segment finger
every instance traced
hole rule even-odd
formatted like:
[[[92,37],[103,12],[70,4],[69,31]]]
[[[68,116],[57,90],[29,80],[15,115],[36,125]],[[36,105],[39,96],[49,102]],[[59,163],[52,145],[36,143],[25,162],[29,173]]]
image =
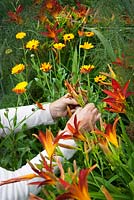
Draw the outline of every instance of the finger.
[[[65,104],[68,105],[78,105],[77,101],[75,99],[66,97],[64,99]]]
[[[84,110],[86,110],[90,112],[95,108],[95,105],[93,103],[89,103],[85,105],[87,106],[84,107]]]
[[[96,121],[100,120],[101,116],[101,113],[98,113],[97,117],[96,115]]]

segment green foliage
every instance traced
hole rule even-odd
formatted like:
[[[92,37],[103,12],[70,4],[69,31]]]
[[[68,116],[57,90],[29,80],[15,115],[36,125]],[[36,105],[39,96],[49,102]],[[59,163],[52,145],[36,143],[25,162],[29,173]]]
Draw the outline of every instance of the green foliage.
[[[88,133],[86,147],[84,142],[78,141],[78,151],[70,161],[65,160],[64,164],[65,180],[71,182],[73,173],[68,173],[69,167],[73,172],[73,161],[76,160],[78,170],[91,167],[95,163],[97,163],[97,167],[88,177],[89,192],[92,199],[107,199],[101,189],[102,185],[106,188],[114,199],[120,200],[121,199],[128,200],[134,198],[134,172],[133,168],[134,158],[134,141],[129,138],[133,136],[134,109],[133,107],[134,99],[131,95],[126,101],[126,112],[124,115],[105,111],[106,103],[101,101],[107,96],[103,92],[104,89],[111,90],[111,78],[115,78],[122,86],[130,79],[129,91],[133,91],[133,83],[134,69],[133,65],[134,59],[134,48],[133,27],[134,19],[133,15],[134,5],[133,1],[109,0],[104,3],[104,1],[83,1],[81,5],[84,12],[79,5],[76,5],[76,1],[57,1],[65,8],[55,17],[53,12],[48,9],[43,10],[42,1],[36,6],[33,1],[22,0],[18,1],[11,1],[8,0],[0,2],[0,76],[0,108],[4,108],[35,103],[36,101],[41,102],[51,102],[68,92],[64,80],[68,80],[70,85],[77,95],[77,100],[83,103],[86,95],[86,102],[93,102],[99,110],[102,116],[103,121],[107,123],[113,123],[115,117],[120,116],[119,123],[117,129],[117,138],[119,143],[119,147],[114,146],[109,140],[108,145],[110,155],[106,153],[97,140],[99,137],[92,133]],[[32,133],[37,133],[39,128],[45,131],[47,126],[35,127],[35,129],[30,130],[24,125],[19,133],[15,134],[15,129],[9,130],[12,133],[4,138],[0,138],[0,150],[1,160],[0,165],[5,168],[14,170],[23,165],[27,159],[31,159],[42,150],[41,146],[32,135]],[[42,198],[49,199],[55,199],[58,194],[62,192],[59,188],[47,186],[41,194]],[[10,20],[7,14],[9,10],[14,13],[19,4],[23,4],[24,9],[20,14],[23,20],[22,25],[15,21]],[[28,85],[25,93],[18,95],[12,91],[16,84],[23,81],[27,81]],[[51,128],[55,136],[59,130],[64,128],[67,119],[59,119]],[[11,74],[13,66],[23,63],[26,69],[20,73]],[[39,40],[39,45],[37,49],[31,49],[26,48],[27,42],[33,40]],[[90,71],[83,73],[79,70],[85,65],[89,66],[94,64],[95,68]],[[95,82],[95,77],[100,75],[100,72],[108,77],[102,82]],[[85,42],[92,43],[95,48],[87,49],[79,47]],[[43,62],[52,66],[51,70],[45,71],[40,69]],[[27,36],[22,39],[16,39],[16,34],[20,32],[25,32]],[[73,34],[75,38],[65,41],[63,37],[66,34]],[[61,43],[66,46],[61,49],[57,49],[52,46],[56,43]],[[48,23],[56,36],[54,37],[49,37],[50,31],[47,27]],[[88,31],[93,32],[94,36],[88,37],[84,34]],[[16,121],[16,115],[13,119],[15,128],[19,125]],[[103,131],[102,124],[97,123],[97,127]],[[43,21],[38,18],[40,13],[42,17],[46,17]],[[62,28],[61,32],[57,34],[55,30],[58,30]],[[4,129],[4,125],[0,123],[0,128]],[[41,32],[49,33],[44,36]],[[86,12],[89,7],[89,16]],[[54,41],[57,36],[58,42]],[[79,30],[82,35],[77,34]],[[109,65],[113,71],[111,73]],[[58,26],[55,28],[56,21]],[[83,93],[86,94],[83,99]],[[121,100],[120,94],[118,97]],[[7,119],[9,114],[6,114]]]

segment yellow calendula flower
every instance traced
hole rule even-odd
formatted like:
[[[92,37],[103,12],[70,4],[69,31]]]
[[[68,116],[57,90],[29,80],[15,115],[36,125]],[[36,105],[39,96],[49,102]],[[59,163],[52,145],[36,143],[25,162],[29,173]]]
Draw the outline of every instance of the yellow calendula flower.
[[[33,40],[35,39],[32,40],[27,42],[26,47],[28,49],[33,50],[37,50],[37,48],[39,45],[39,41],[37,40]]]
[[[16,34],[16,39],[23,39],[26,35],[26,33],[24,32],[20,32]]]
[[[93,48],[95,46],[91,43],[85,42],[84,43],[83,45],[79,45],[81,46],[79,47],[87,50]]]
[[[51,70],[52,66],[49,62],[47,63],[45,62],[41,64],[40,70],[44,71],[42,72],[47,72]]]
[[[82,67],[81,65],[80,72],[81,73],[85,73],[83,74],[88,73],[94,69],[96,67],[93,65],[83,65]]]
[[[71,34],[65,34],[63,37],[64,41],[67,42],[65,41],[69,41],[73,39],[74,39],[74,34],[70,33]]]
[[[29,84],[25,81],[19,83],[11,90],[17,94],[21,94],[25,92],[26,92],[26,86]]]
[[[107,77],[103,75],[98,75],[100,76],[96,76],[94,79],[95,82],[100,83],[101,83],[106,80]]]
[[[88,37],[90,37],[94,36],[94,32],[84,32],[84,35]]]
[[[65,44],[61,43],[56,43],[53,45],[55,49],[60,50],[64,47],[65,47]]]
[[[11,71],[12,74],[17,74],[23,71],[25,68],[24,64],[17,64],[19,65],[15,65],[12,69],[12,73]]]

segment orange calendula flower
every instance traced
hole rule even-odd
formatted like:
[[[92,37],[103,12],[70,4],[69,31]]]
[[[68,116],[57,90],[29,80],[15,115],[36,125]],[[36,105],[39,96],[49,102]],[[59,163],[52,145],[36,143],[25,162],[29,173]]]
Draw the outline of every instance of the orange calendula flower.
[[[71,34],[67,34],[63,35],[63,38],[65,42],[68,41],[72,40],[73,38],[74,40],[74,34],[70,33]]]
[[[95,129],[94,133],[98,134],[102,136],[107,139],[108,142],[110,142],[117,147],[119,146],[118,143],[116,132],[116,126],[119,119],[120,118],[116,118],[112,126],[112,124],[107,124],[106,123],[104,132],[97,129]]]
[[[84,74],[88,73],[94,69],[96,67],[93,65],[83,65],[80,69],[80,73],[84,73]]]
[[[78,184],[75,178],[75,181],[71,184],[63,180],[59,179],[59,181],[67,191],[63,194],[59,195],[56,199],[57,200],[69,199],[86,200],[91,200],[88,190],[88,184],[87,180],[88,174],[94,170],[97,166],[96,164],[91,167],[86,169],[84,169],[80,170],[78,180]]]
[[[84,35],[88,37],[91,37],[95,35],[94,32],[84,32]]]
[[[52,66],[49,62],[47,63],[45,62],[41,64],[40,70],[44,71],[42,72],[47,72],[51,70]]]
[[[107,77],[103,75],[98,75],[100,76],[96,76],[94,79],[95,82],[98,83],[103,83],[106,79]]]
[[[24,81],[19,83],[11,90],[17,94],[21,94],[25,92],[26,92],[26,87],[28,84],[28,83]]]
[[[39,45],[39,41],[37,40],[33,40],[35,39],[28,41],[26,45],[26,48],[32,50],[37,50],[37,48]]]
[[[65,44],[61,43],[56,43],[53,45],[55,49],[60,50],[64,47],[65,47]]]
[[[26,35],[26,33],[24,32],[20,32],[16,34],[16,39],[23,39]]]
[[[18,74],[22,72],[25,68],[24,64],[17,64],[19,65],[15,65],[12,69],[12,72],[10,73],[14,74]]]
[[[79,46],[81,47],[80,48],[86,49],[87,50],[95,47],[94,46],[92,43],[84,42],[84,44]]]

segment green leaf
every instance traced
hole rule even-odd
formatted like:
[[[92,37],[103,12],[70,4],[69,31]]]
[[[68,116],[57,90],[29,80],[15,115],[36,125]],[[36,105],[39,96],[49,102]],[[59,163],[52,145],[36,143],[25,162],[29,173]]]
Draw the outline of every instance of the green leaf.
[[[111,60],[112,61],[114,61],[116,58],[114,51],[110,43],[101,32],[93,28],[86,28],[86,29],[91,31],[95,33],[96,35],[100,40],[106,50],[107,53]]]
[[[78,73],[79,71],[77,57],[77,47],[75,47],[75,49],[73,57],[72,70],[72,83],[75,84],[77,82],[78,78]]]
[[[130,183],[129,181],[129,186],[134,197],[134,178]]]

